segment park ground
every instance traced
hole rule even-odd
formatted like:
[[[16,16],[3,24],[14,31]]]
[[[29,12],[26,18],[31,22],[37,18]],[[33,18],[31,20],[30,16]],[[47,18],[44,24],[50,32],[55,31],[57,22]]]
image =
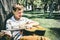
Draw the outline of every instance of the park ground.
[[[47,28],[47,29],[44,36],[45,36],[51,39],[52,40],[60,40],[60,30],[59,32],[60,28],[60,19],[50,18],[45,18],[44,15],[45,15],[43,11],[43,15],[41,12],[41,11],[37,13],[36,12],[38,11],[35,11],[35,15],[34,13],[25,13],[24,15],[29,18],[40,23],[38,24],[43,27]],[[47,17],[47,14],[46,16]]]

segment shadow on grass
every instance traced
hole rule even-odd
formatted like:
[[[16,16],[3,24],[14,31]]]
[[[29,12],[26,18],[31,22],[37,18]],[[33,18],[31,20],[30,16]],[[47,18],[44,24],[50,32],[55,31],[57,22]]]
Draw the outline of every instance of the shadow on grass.
[[[59,36],[60,36],[60,28],[49,28],[54,32]]]

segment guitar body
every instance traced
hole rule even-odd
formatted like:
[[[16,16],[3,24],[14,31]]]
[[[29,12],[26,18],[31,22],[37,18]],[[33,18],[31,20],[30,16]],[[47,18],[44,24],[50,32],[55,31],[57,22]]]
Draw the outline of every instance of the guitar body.
[[[28,29],[24,29],[23,32],[23,34],[24,36],[36,34],[37,35],[43,36],[45,33],[46,29],[42,27],[38,26],[40,27],[33,27]]]
[[[19,39],[22,40],[51,40],[49,38],[45,37],[44,36],[46,29],[42,27],[38,26],[40,27],[33,27],[28,29],[24,29],[23,32],[23,36]]]

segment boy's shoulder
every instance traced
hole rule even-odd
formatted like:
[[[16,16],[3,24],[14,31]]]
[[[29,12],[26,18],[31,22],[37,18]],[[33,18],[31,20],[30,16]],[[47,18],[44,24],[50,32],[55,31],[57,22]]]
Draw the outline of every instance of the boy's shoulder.
[[[11,22],[12,21],[12,17],[10,18],[5,22]]]

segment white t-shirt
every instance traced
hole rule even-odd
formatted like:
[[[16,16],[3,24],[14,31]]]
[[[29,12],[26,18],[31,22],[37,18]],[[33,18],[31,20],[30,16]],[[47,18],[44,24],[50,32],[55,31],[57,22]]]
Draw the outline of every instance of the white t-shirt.
[[[11,18],[7,20],[6,25],[6,30],[10,29],[14,29],[25,28],[26,23],[29,22],[27,23],[33,22],[33,21],[27,18],[23,17],[20,18],[20,20],[16,21],[13,15]],[[13,35],[13,37],[19,32],[21,31],[13,31],[11,34],[11,31],[7,31],[9,32],[5,32],[11,36]],[[27,25],[28,27],[32,27],[32,23],[31,25]]]

